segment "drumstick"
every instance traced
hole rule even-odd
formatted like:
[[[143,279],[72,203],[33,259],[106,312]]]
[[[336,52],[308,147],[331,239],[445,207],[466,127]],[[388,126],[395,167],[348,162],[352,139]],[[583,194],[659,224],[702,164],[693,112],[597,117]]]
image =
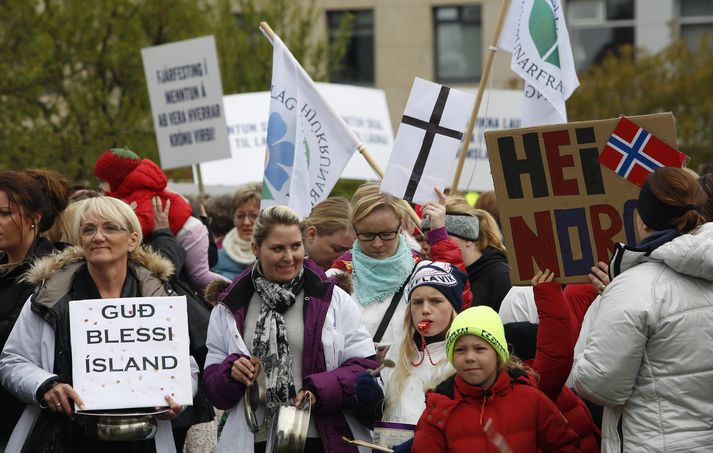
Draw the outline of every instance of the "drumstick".
[[[353,440],[346,437],[342,436],[342,440],[350,444],[370,448],[375,450],[389,453],[393,453],[393,450],[385,447],[364,441],[355,439]]]

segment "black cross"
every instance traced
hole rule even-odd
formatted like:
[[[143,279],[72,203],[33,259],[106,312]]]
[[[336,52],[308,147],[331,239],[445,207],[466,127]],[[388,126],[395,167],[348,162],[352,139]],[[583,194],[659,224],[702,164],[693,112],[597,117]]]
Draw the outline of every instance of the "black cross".
[[[403,114],[401,122],[422,129],[426,131],[420,150],[415,163],[403,198],[411,204],[423,172],[436,134],[439,134],[460,140],[462,139],[463,133],[458,131],[446,128],[439,125],[446,103],[450,89],[445,86],[441,87],[434,109],[428,122],[409,116]]]

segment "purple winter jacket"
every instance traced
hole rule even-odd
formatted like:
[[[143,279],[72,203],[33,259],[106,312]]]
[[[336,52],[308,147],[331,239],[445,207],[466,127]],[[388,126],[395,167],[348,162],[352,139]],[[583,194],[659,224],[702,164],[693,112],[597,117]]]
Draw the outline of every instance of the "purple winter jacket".
[[[335,285],[334,279],[326,277],[323,270],[312,261],[305,259],[304,264],[304,290],[306,306],[304,316],[304,349],[302,362],[303,388],[313,391],[317,397],[317,402],[312,411],[324,450],[331,453],[358,453],[357,447],[347,444],[342,440],[342,436],[353,437],[347,422],[341,410],[349,409],[354,399],[356,377],[368,369],[376,368],[378,364],[373,357],[365,358],[352,358],[345,361],[337,368],[331,371],[326,370],[324,351],[321,334]],[[216,408],[227,410],[237,404],[244,395],[246,386],[230,377],[231,364],[241,356],[231,353],[222,363],[209,366],[204,370],[203,381],[207,397]],[[227,306],[234,315],[238,331],[243,334],[247,306],[254,292],[250,266],[237,277],[234,281],[218,298],[219,302]]]

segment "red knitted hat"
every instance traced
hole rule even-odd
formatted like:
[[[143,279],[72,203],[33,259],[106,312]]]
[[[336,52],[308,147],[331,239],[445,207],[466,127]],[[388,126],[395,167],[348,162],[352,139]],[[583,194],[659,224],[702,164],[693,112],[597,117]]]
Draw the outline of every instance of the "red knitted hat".
[[[109,183],[112,192],[117,191],[125,177],[130,173],[141,163],[141,159],[137,154],[125,147],[121,148],[108,149],[98,158],[94,166],[94,175],[98,178]]]

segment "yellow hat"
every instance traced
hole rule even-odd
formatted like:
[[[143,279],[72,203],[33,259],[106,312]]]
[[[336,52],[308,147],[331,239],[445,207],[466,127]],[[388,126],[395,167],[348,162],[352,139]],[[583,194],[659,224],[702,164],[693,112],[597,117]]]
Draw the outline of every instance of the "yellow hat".
[[[509,354],[503,325],[498,313],[488,306],[477,306],[466,309],[455,317],[448,332],[446,347],[448,360],[453,364],[453,351],[456,340],[464,335],[474,335],[479,337],[488,342],[494,349],[501,359],[500,369],[508,362]]]

